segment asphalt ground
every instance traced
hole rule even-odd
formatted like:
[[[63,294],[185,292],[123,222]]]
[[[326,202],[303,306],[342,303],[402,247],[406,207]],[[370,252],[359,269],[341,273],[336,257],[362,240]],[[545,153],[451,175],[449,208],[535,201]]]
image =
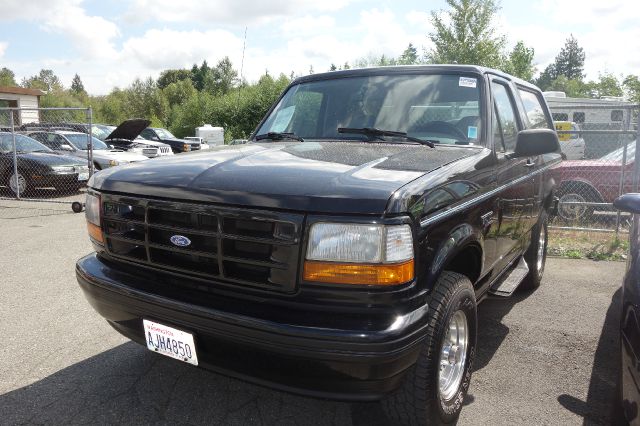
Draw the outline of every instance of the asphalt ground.
[[[120,336],[95,313],[83,297],[74,277],[74,261],[91,251],[83,215],[70,213],[68,205],[33,213],[33,206],[19,208],[0,205],[14,210],[0,218],[0,424],[168,424],[269,425],[384,425],[388,423],[378,404],[351,404],[312,399],[278,392],[205,371],[150,352]],[[625,267],[624,263],[549,258],[542,287],[532,294],[521,294],[509,299],[484,301],[479,308],[479,348],[470,390],[459,425],[547,424],[551,425],[608,424],[614,391],[618,356],[616,344],[619,315],[620,284]]]

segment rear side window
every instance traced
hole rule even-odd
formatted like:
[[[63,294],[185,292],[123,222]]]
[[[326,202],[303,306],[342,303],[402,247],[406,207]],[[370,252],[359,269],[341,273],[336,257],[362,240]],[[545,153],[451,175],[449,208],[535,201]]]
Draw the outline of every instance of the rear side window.
[[[534,93],[527,90],[519,89],[519,93],[522,101],[523,107],[526,113],[529,124],[529,128],[547,128],[551,129],[553,128],[547,119],[542,105],[541,98]]]
[[[585,113],[583,112],[574,112],[573,115],[573,120],[571,121],[578,123],[584,123],[585,121]]]
[[[499,83],[493,82],[492,85],[499,123],[501,128],[504,145],[506,151],[510,152],[514,151],[518,132],[519,132],[514,104],[508,88],[504,85]]]
[[[569,117],[567,113],[552,113],[552,117],[554,121],[569,121]]]
[[[615,122],[619,122],[624,120],[623,119],[624,114],[622,110],[612,110],[611,113],[611,121]]]

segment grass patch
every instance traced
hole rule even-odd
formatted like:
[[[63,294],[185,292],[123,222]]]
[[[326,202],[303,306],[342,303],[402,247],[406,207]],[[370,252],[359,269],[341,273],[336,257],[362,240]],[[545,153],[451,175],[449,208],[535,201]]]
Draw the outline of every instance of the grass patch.
[[[620,233],[618,238],[613,234],[577,231],[557,230],[550,230],[549,234],[548,249],[548,254],[550,255],[575,259],[590,259],[598,261],[623,261],[627,259],[629,246],[628,241],[628,235],[625,233]]]

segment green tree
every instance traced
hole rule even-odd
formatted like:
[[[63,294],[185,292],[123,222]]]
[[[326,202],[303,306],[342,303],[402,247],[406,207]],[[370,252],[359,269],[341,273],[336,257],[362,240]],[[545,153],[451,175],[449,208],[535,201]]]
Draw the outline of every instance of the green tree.
[[[542,89],[545,90],[565,92],[568,97],[591,97],[591,93],[592,89],[591,85],[585,83],[581,80],[573,79],[569,79],[563,75],[559,75],[556,79],[552,80],[548,86]]]
[[[169,69],[161,72],[158,78],[157,83],[158,88],[163,89],[169,85],[173,83],[187,79],[191,79],[192,71],[185,69]]]
[[[233,67],[232,63],[228,57],[225,57],[219,61],[215,67],[210,69],[210,70],[204,78],[204,90],[216,94],[226,94],[239,83],[238,74]]]
[[[196,91],[190,79],[184,79],[172,83],[165,87],[162,92],[168,103],[169,107],[182,104],[195,95]]]
[[[205,80],[207,76],[211,71],[210,67],[208,65],[205,59],[199,68],[195,63],[192,68],[191,73],[191,77],[194,86],[198,91],[202,91],[204,88]]]
[[[636,75],[628,75],[624,80],[622,84],[626,95],[629,101],[636,103],[640,103],[640,78]]]
[[[0,86],[17,86],[17,82],[15,80],[15,75],[13,71],[5,67],[4,67],[0,69]]]
[[[615,75],[606,71],[605,73],[600,73],[597,81],[592,81],[587,84],[591,96],[599,98],[605,96],[623,97],[623,88],[621,83]]]
[[[411,42],[405,50],[399,58],[398,57],[397,63],[401,65],[413,65],[419,63],[418,53],[416,49]]]
[[[42,69],[38,74],[29,78],[24,78],[22,82],[22,86],[26,88],[32,88],[39,89],[45,91],[60,91],[64,89],[64,88],[59,78],[55,75],[53,71],[49,69]]]
[[[71,84],[70,88],[70,92],[76,95],[81,95],[83,96],[87,94],[87,93],[81,80],[80,76],[76,73],[73,78]]]
[[[473,64],[497,68],[501,66],[504,59],[503,51],[506,41],[505,37],[497,33],[493,21],[499,8],[495,0],[445,0],[450,8],[445,11],[433,11],[431,15],[431,21],[436,31],[428,35],[434,47],[426,53],[426,60],[431,63],[448,63]]]
[[[584,77],[583,71],[584,67],[585,55],[583,48],[579,46],[576,38],[571,34],[569,38],[566,40],[565,44],[555,59],[555,71],[556,75],[563,75],[570,79],[582,80]]]
[[[337,69],[337,67],[333,62],[330,67],[329,71],[336,71]]]
[[[534,49],[526,46],[523,41],[518,41],[509,55],[506,62],[505,61],[504,71],[527,81],[532,82],[536,68],[533,63],[534,57]]]

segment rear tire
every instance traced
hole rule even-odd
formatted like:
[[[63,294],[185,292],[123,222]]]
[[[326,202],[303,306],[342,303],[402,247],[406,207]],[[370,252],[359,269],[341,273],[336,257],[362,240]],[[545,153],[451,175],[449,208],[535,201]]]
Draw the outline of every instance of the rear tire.
[[[602,202],[596,190],[586,184],[575,187],[578,184],[572,183],[563,185],[559,190],[557,194],[559,199],[558,216],[566,222],[571,223],[592,221],[595,208],[592,206],[588,206],[577,204],[563,204],[567,203]]]
[[[415,426],[430,424],[454,424],[457,420],[469,387],[473,362],[476,351],[477,325],[477,309],[474,290],[470,281],[466,276],[454,272],[444,271],[438,280],[429,299],[430,318],[417,363],[407,373],[400,388],[382,400],[383,409],[394,424]]]
[[[539,287],[542,279],[546,262],[548,243],[548,217],[547,212],[543,210],[535,226],[532,231],[531,240],[529,247],[525,253],[524,258],[529,268],[529,272],[519,287],[521,290],[533,290]]]

